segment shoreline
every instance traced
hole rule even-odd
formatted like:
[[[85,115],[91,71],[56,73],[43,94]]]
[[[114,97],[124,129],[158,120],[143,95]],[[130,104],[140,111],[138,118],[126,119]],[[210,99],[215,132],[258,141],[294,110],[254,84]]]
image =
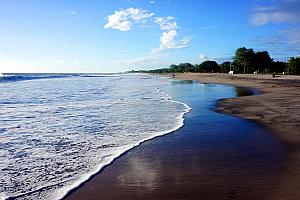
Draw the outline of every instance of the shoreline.
[[[277,137],[282,142],[287,146],[288,152],[288,159],[284,171],[281,176],[281,179],[277,188],[269,199],[300,199],[300,136],[299,132],[300,128],[300,76],[284,76],[272,78],[271,75],[246,75],[240,74],[236,75],[220,74],[208,74],[184,73],[182,74],[176,74],[176,79],[187,80],[195,80],[204,83],[209,83],[226,84],[241,87],[252,88],[262,92],[258,95],[246,96],[236,98],[220,99],[217,103],[216,111],[256,122],[264,127]]]
[[[297,129],[298,127],[300,131],[300,76],[285,76],[278,78],[272,78],[271,75],[245,75],[241,74],[237,75],[217,74],[182,73],[184,74],[176,74],[176,79],[187,80],[195,80],[204,83],[210,83],[230,85],[252,89],[255,89],[261,93],[257,95],[245,96],[241,97],[220,99],[217,103],[216,111],[254,121],[262,125],[271,131],[287,145],[290,147],[300,148],[300,136]],[[293,101],[288,98],[294,98],[295,103],[299,103],[299,105],[293,104],[287,105],[286,102],[279,102],[281,101],[272,102],[272,100],[282,100]],[[285,118],[280,118],[275,121],[269,120],[277,114],[285,114]],[[294,115],[288,114],[291,110],[293,106],[299,107],[293,110]],[[293,120],[295,122],[289,126],[283,126]],[[286,85],[284,81],[288,81]],[[272,123],[273,121],[277,124]]]
[[[126,154],[133,149],[148,141],[165,136],[174,132],[181,128],[184,124],[184,116],[188,113],[189,113],[192,108],[191,108],[185,103],[173,100],[169,100],[169,101],[178,103],[179,104],[183,105],[186,109],[176,118],[179,120],[177,124],[171,129],[163,131],[156,132],[156,134],[147,138],[145,138],[139,141],[138,142],[127,147],[117,155],[106,163],[102,164],[99,168],[95,170],[91,173],[86,175],[86,177],[82,179],[77,181],[74,185],[70,186],[67,190],[63,190],[62,194],[60,195],[58,199],[67,199],[80,188],[84,186],[87,182],[91,181],[94,177],[99,176],[103,170],[104,170],[111,165],[118,159]]]
[[[191,108],[186,104],[182,102],[171,100],[169,100],[180,104],[181,104],[185,106],[185,110],[176,118],[180,119],[176,126],[169,130],[157,132],[156,133],[155,135],[143,139],[134,144],[130,145],[130,146],[125,148],[117,155],[106,163],[104,163],[91,173],[86,175],[86,177],[80,180],[79,180],[73,185],[66,190],[63,190],[62,194],[60,195],[58,199],[60,200],[67,199],[80,188],[84,186],[84,185],[95,177],[100,175],[103,170],[111,165],[118,159],[126,154],[133,149],[148,141],[150,141],[154,139],[159,138],[172,133],[184,126],[184,115],[185,115],[190,112]]]
[[[226,115],[214,111],[211,107],[216,101],[219,95],[210,96],[214,101],[200,100],[210,94],[203,93],[198,95],[198,83],[194,82],[194,87],[185,86],[186,89],[182,90],[185,99],[197,95],[197,100],[192,104],[193,110],[187,116],[186,123],[182,128],[163,137],[148,141],[129,151],[117,159],[101,173],[67,196],[66,199],[81,199],[85,198],[92,199],[121,199],[187,199],[264,199],[278,183],[278,174],[281,170],[286,159],[284,147],[270,134],[266,134],[263,130],[253,123]],[[207,91],[214,90],[215,86],[207,85]],[[271,148],[256,142],[261,140],[263,144],[272,144]],[[207,116],[207,122],[198,123],[203,120],[203,116]],[[200,126],[204,133],[197,134]],[[223,126],[227,127],[227,131],[223,132]],[[221,85],[218,88],[229,88]],[[209,106],[202,102],[210,102]],[[224,133],[228,134],[225,138]]]

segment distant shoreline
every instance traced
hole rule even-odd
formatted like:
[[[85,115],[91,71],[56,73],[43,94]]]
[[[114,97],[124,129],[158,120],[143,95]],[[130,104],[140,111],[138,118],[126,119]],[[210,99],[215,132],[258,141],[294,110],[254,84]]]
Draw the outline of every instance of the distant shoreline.
[[[285,171],[277,188],[274,192],[274,195],[269,199],[295,199],[300,198],[300,137],[299,133],[300,127],[300,76],[286,76],[286,75],[273,78],[271,75],[251,75],[240,74],[236,75],[220,74],[194,73],[178,73],[175,78],[186,80],[196,80],[203,83],[215,83],[226,84],[243,87],[253,88],[259,90],[263,94],[236,98],[223,99],[219,101],[217,111],[236,116],[255,121],[267,128],[279,138],[287,147],[289,155],[288,156],[289,160],[286,166]]]

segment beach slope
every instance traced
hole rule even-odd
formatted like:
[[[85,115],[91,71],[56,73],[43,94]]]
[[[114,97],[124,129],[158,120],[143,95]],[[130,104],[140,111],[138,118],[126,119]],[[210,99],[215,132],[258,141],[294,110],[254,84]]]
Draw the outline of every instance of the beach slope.
[[[256,89],[262,93],[259,95],[251,96],[247,96],[236,98],[223,99],[218,102],[217,111],[229,114],[258,122],[277,136],[288,148],[288,161],[280,182],[272,197],[269,199],[300,199],[300,76],[278,76],[274,78],[270,75],[245,75],[241,74],[237,75],[219,74],[184,73],[182,74],[176,74],[176,78],[187,80],[196,80],[203,83],[214,83],[227,84],[244,87],[250,87]]]

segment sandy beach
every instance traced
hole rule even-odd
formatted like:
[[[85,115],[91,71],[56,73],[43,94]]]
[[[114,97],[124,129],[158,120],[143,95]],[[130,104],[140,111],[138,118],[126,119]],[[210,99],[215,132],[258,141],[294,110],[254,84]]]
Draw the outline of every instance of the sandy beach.
[[[238,86],[255,88],[263,94],[252,96],[248,96],[237,98],[223,99],[219,101],[217,111],[255,121],[262,125],[276,135],[288,148],[288,161],[284,170],[281,176],[281,179],[277,188],[269,199],[300,199],[300,113],[300,76],[286,76],[284,75],[273,78],[269,75],[250,75],[206,74],[186,73],[184,74],[176,74],[176,78],[190,80],[196,80],[205,83],[215,83],[228,84]]]
[[[233,127],[228,131],[234,135],[223,137],[215,136],[220,127],[216,126],[216,131],[198,135],[198,128],[199,118],[194,119],[196,115],[204,111],[194,108],[187,117],[185,126],[171,134],[146,142],[122,156],[81,187],[69,195],[66,199],[198,199],[300,199],[300,152],[298,147],[300,141],[297,130],[299,126],[300,113],[299,104],[300,93],[299,89],[300,83],[300,77],[286,76],[273,78],[269,75],[240,75],[214,74],[186,74],[176,74],[177,79],[198,81],[202,83],[216,83],[232,85],[240,87],[253,88],[259,91],[261,95],[249,96],[244,96],[237,98],[222,99],[217,102],[216,112],[210,111],[215,118],[221,121],[213,122],[217,125]],[[223,120],[230,116],[221,114],[223,113],[249,119],[250,125],[253,120],[264,127],[268,133],[260,133],[257,128],[244,126],[234,127],[234,117],[232,124],[223,125]],[[243,136],[239,132],[246,133],[252,134],[258,131],[259,135],[249,138]],[[209,125],[204,129],[209,130],[211,125]]]

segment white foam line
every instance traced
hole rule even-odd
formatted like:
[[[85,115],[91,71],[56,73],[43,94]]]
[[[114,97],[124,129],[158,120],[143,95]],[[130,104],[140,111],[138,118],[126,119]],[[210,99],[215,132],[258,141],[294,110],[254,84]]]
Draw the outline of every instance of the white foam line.
[[[56,191],[58,192],[57,197],[58,199],[62,199],[67,196],[70,192],[80,187],[83,183],[87,181],[93,176],[100,172],[103,167],[107,166],[113,162],[115,160],[128,151],[138,146],[142,143],[149,140],[153,139],[157,137],[165,135],[175,131],[182,127],[184,124],[184,115],[190,111],[192,109],[186,104],[178,101],[170,100],[169,101],[173,102],[178,103],[185,106],[187,108],[177,117],[176,118],[180,120],[177,125],[172,129],[171,129],[164,131],[158,132],[154,135],[150,137],[144,139],[132,145],[127,145],[121,148],[123,149],[121,150],[112,157],[110,157],[102,163],[93,171],[87,174],[83,175],[81,179],[76,181],[72,185],[66,186]]]
[[[106,75],[82,75],[82,77],[119,77],[119,75],[113,74],[110,74]]]

